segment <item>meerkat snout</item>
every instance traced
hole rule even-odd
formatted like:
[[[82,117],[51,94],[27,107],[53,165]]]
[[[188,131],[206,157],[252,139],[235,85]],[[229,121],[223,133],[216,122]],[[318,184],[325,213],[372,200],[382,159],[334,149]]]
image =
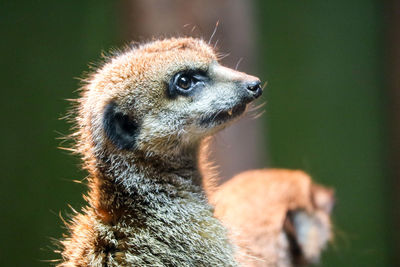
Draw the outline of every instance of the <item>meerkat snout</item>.
[[[261,81],[257,80],[258,81],[249,82],[246,84],[246,88],[250,91],[254,93],[254,95],[253,93],[254,98],[258,98],[262,94]]]
[[[256,77],[242,73],[226,67],[222,66],[218,64],[213,64],[210,72],[214,73],[214,80],[221,82],[230,82],[237,83],[238,89],[238,94],[242,97],[242,101],[247,103],[253,100],[258,98],[262,94],[261,81]]]

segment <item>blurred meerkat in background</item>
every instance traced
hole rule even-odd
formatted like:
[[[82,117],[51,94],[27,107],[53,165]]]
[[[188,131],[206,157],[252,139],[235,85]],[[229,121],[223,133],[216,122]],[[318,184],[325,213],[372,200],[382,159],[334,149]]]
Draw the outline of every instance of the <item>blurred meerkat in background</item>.
[[[252,266],[256,267],[269,266],[285,267],[305,265],[318,262],[322,251],[332,237],[332,225],[330,216],[334,203],[334,189],[315,184],[307,174],[298,170],[272,169],[246,171],[235,176],[213,192],[209,188],[211,202],[215,205],[215,214],[230,231],[230,238],[240,248],[236,258],[245,266]]]

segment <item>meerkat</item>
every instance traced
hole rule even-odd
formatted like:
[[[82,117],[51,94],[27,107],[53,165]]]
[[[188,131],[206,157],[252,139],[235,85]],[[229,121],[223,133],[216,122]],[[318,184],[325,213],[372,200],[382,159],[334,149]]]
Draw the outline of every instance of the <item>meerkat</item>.
[[[215,206],[215,214],[230,231],[230,236],[233,241],[240,248],[237,252],[236,258],[243,266],[264,267],[283,267],[302,266],[318,262],[321,252],[326,246],[328,241],[332,239],[332,227],[330,215],[334,202],[334,189],[315,184],[307,174],[298,170],[271,169],[245,171],[225,183],[210,196],[212,202]]]
[[[218,57],[211,46],[199,39],[189,38],[173,38],[150,42],[130,49],[113,58],[89,77],[77,102],[76,133],[76,151],[83,156],[84,168],[89,172],[88,183],[87,206],[68,223],[69,233],[61,242],[62,246],[61,253],[63,259],[58,267],[73,266],[236,266],[233,249],[228,239],[225,228],[213,214],[213,209],[206,198],[198,165],[198,155],[203,139],[224,128],[242,115],[250,103],[262,94],[259,78],[224,67],[218,63]]]

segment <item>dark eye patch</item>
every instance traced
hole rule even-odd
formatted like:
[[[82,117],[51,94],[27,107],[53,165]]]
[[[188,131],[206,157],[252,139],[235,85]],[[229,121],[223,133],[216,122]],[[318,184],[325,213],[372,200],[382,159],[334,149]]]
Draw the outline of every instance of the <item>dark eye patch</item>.
[[[129,150],[134,148],[139,126],[136,122],[132,120],[129,116],[121,112],[117,111],[117,105],[115,102],[111,102],[107,104],[104,110],[103,120],[103,124],[104,130],[106,134],[110,141],[120,149]]]
[[[193,94],[194,91],[198,90],[200,86],[205,84],[209,79],[206,72],[201,70],[188,70],[176,73],[171,79],[168,85],[168,89],[167,93],[170,98],[175,98],[179,95],[187,96]]]

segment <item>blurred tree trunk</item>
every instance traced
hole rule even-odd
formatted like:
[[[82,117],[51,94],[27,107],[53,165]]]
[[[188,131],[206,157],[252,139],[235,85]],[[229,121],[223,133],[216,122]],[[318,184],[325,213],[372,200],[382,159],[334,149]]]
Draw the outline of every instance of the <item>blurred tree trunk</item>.
[[[236,64],[241,61],[238,69],[251,73],[255,72],[255,64],[254,25],[252,7],[252,1],[229,0],[214,1],[210,0],[196,0],[192,1],[178,0],[169,1],[165,0],[130,0],[121,2],[122,18],[120,22],[124,37],[128,41],[145,41],[157,38],[176,36],[189,36],[200,37],[209,40],[219,21],[218,27],[211,41],[211,45],[216,45],[219,53],[230,53],[222,61],[225,66],[235,68]],[[262,166],[266,163],[262,149],[264,138],[259,120],[245,118],[217,135],[211,147],[212,157],[220,167],[220,178],[224,180],[241,171]]]

